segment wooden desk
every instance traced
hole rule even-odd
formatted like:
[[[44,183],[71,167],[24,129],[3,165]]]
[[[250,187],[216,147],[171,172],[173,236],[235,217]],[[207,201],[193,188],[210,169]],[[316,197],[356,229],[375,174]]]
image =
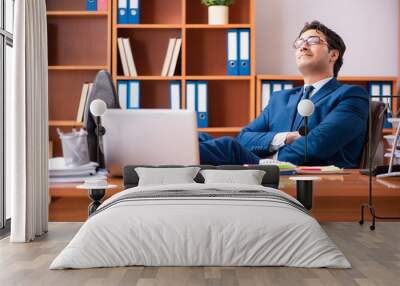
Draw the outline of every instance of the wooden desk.
[[[315,198],[312,213],[319,221],[358,221],[360,218],[360,205],[368,201],[368,177],[358,173],[358,170],[350,170],[349,174],[337,175],[327,175],[321,176],[323,180],[315,182],[314,189]],[[54,188],[50,188],[52,199],[49,209],[49,217],[50,221],[84,221],[87,217],[87,208],[90,202],[86,190],[79,190],[67,185]],[[378,179],[373,178],[373,190],[374,198],[373,202],[376,208],[377,215],[382,216],[400,216],[400,177],[396,178]],[[281,176],[280,183],[280,189],[295,197],[296,190],[296,186],[295,182],[289,180],[289,176]],[[122,178],[111,178],[108,183],[119,185],[117,189],[107,191],[106,198],[122,190]],[[370,218],[368,214],[365,218]]]

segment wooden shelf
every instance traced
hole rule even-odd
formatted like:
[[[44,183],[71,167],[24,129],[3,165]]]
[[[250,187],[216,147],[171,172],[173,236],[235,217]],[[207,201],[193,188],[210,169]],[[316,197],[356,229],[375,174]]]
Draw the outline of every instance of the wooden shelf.
[[[121,29],[181,29],[182,27],[182,25],[176,24],[118,24],[117,23],[116,28]]]
[[[56,130],[57,127],[65,129],[78,128],[82,127],[84,123],[76,121],[83,84],[93,82],[99,70],[107,70],[111,72],[112,26],[112,3],[117,0],[107,0],[107,11],[86,11],[86,1],[78,0],[46,0],[47,18],[48,60],[49,128],[49,138],[53,143],[54,156],[62,155],[61,143]]]
[[[74,66],[76,65],[91,66],[99,65],[104,66],[111,64],[109,58],[111,54],[111,46],[106,45],[111,39],[111,30],[108,25],[111,21],[111,15],[107,17],[47,17],[48,35],[48,62],[49,66]]]
[[[67,70],[99,70],[108,69],[108,66],[98,65],[100,66],[84,65],[58,65],[54,66],[48,66],[48,70],[58,70],[62,71]]]
[[[182,80],[182,76],[173,76],[169,77],[159,76],[139,76],[135,77],[125,76],[115,76],[116,80],[168,80],[166,81],[175,80]]]
[[[118,52],[117,41],[117,37],[129,38],[132,48],[132,52],[138,75],[145,76],[156,76],[161,75],[164,59],[168,44],[170,38],[181,38],[182,34],[180,29],[154,29],[150,30],[142,29],[118,29],[114,35],[114,41],[115,52]],[[120,75],[124,75],[119,55],[114,54],[114,58],[117,64],[114,76]],[[177,66],[177,70],[182,70],[182,62],[181,65]]]
[[[108,12],[96,11],[48,11],[47,14],[47,16],[56,17],[63,17],[74,16],[93,17],[108,16]]]
[[[351,82],[370,81],[396,81],[397,79],[396,77],[378,76],[340,76],[339,75],[338,80],[344,82]],[[268,74],[264,75],[257,75],[257,79],[260,80],[284,80],[299,81],[303,81],[303,77],[296,75],[279,75]]]
[[[188,80],[250,80],[253,78],[250,76],[232,76],[222,75],[218,76],[218,75],[207,76],[193,75],[192,75],[184,77]]]
[[[225,29],[187,29],[184,34],[186,39],[185,44],[186,76],[227,76],[227,35],[228,31]],[[250,28],[251,33],[250,56],[250,61],[254,62],[255,51],[254,46],[254,30]],[[254,64],[251,64],[249,77],[255,77],[255,68]],[[209,25],[200,25],[198,26],[209,27]],[[237,77],[241,79],[245,77]]]
[[[213,127],[215,128],[209,127],[211,128],[197,128],[198,132],[218,133],[238,133],[243,128],[241,127]]]
[[[188,29],[225,29],[244,28],[251,28],[251,25],[249,24],[236,24],[218,25],[200,24],[187,24],[183,26]]]
[[[81,122],[65,120],[49,120],[49,126],[52,127],[82,127],[83,125],[83,123]]]
[[[229,22],[235,24],[252,24],[254,20],[255,12],[255,6],[254,1],[250,0],[234,0],[235,3],[229,7]],[[207,24],[208,20],[208,8],[202,4],[200,0],[186,0],[186,23],[191,24]]]
[[[384,135],[391,134],[393,134],[393,129],[391,128],[384,128],[382,132]]]

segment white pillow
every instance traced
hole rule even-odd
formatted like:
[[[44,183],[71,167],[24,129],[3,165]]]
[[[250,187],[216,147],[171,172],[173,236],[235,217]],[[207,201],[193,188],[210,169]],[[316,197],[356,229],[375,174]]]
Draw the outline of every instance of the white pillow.
[[[231,183],[242,184],[257,185],[261,185],[264,176],[266,172],[262,170],[219,170],[204,170],[200,171],[205,180],[205,184],[210,183]]]
[[[138,186],[156,185],[173,184],[195,183],[194,179],[201,168],[197,167],[193,167],[171,168],[154,168],[138,167],[134,169],[137,173],[139,178]]]

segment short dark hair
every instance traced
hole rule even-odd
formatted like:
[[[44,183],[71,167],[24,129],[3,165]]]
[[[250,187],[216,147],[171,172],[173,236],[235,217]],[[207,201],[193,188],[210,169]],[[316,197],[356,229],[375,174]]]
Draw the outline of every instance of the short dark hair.
[[[345,52],[346,48],[346,46],[343,40],[337,33],[330,29],[320,22],[315,20],[310,23],[306,23],[299,34],[298,38],[299,37],[305,32],[309,30],[316,30],[324,34],[325,35],[329,50],[335,49],[339,51],[339,55],[334,65],[334,76],[337,77],[339,71],[343,63],[343,56]]]

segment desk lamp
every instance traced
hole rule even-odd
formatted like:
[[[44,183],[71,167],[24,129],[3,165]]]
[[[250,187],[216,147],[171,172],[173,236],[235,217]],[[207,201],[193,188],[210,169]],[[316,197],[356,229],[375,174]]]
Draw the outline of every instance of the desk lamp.
[[[304,99],[299,102],[297,109],[299,114],[304,117],[304,126],[302,126],[299,130],[300,135],[305,136],[305,148],[304,152],[305,158],[305,163],[309,162],[308,161],[307,154],[307,145],[308,125],[308,117],[312,115],[315,109],[314,105],[312,101],[308,99]]]
[[[106,103],[102,100],[100,99],[96,99],[91,102],[90,106],[90,110],[91,114],[95,117],[96,125],[97,125],[96,129],[97,141],[97,162],[101,167],[100,148],[100,144],[102,136],[105,134],[105,129],[101,124],[101,116],[103,116],[107,109]]]

